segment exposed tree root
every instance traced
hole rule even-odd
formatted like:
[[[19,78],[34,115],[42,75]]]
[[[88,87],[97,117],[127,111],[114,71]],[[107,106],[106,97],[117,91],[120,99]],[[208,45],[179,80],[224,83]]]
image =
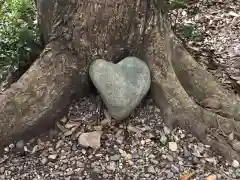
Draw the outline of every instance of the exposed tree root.
[[[179,44],[174,44],[171,49],[172,57],[172,63],[175,72],[179,80],[189,95],[193,97],[197,103],[201,105],[206,108],[210,109],[215,112],[221,115],[226,117],[233,118],[238,121],[240,121],[240,103],[237,96],[230,94],[228,90],[223,88],[214,78],[211,73],[207,71],[194,60],[187,51],[182,49]]]
[[[52,121],[60,116],[63,111],[69,104],[73,88],[73,84],[79,85],[79,83],[74,82],[74,78],[80,77],[77,65],[78,61],[73,55],[67,53],[56,43],[50,43],[45,49],[41,56],[20,79],[2,94],[0,96],[1,105],[0,106],[0,139],[1,147],[10,141],[22,138],[22,133],[32,129],[33,132],[39,129],[45,129],[54,122]],[[39,128],[40,123],[46,127],[46,128]],[[81,82],[81,79],[77,81]]]
[[[169,86],[169,83],[165,83],[171,79],[160,79],[158,76],[152,84],[152,96],[156,103],[163,111],[165,123],[171,128],[175,126],[179,126],[184,129],[196,136],[200,140],[204,143],[209,145],[215,150],[221,153],[226,159],[231,160],[235,159],[240,161],[240,155],[232,149],[228,141],[228,135],[232,132],[236,132],[235,125],[231,123],[229,119],[208,111],[197,105],[188,95],[181,86],[180,82],[173,85],[173,87]],[[237,125],[240,126],[239,122]],[[160,94],[161,91],[162,97]]]
[[[174,127],[176,125],[190,132],[203,142],[211,146],[215,150],[221,153],[227,160],[236,160],[240,161],[240,154],[231,148],[231,142],[228,141],[228,135],[232,132],[239,135],[238,129],[240,128],[240,123],[230,118],[224,117],[201,107],[195,101],[202,100],[215,95],[222,101],[228,105],[230,105],[230,99],[224,100],[228,97],[229,93],[224,93],[225,91],[206,70],[202,69],[191,57],[191,56],[180,49],[173,43],[177,43],[173,39],[174,35],[170,33],[172,31],[167,31],[158,24],[157,28],[152,33],[151,39],[148,43],[147,59],[152,73],[152,85],[151,90],[152,96],[156,103],[162,110],[165,122],[170,128]],[[225,111],[229,110],[233,107],[227,106],[223,106]],[[219,88],[215,92],[215,88]]]

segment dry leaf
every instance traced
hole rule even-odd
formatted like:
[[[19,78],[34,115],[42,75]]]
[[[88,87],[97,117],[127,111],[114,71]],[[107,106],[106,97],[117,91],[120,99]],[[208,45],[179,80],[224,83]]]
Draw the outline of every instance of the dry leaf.
[[[216,180],[217,179],[216,175],[211,175],[207,177],[206,180]]]
[[[179,180],[191,180],[189,179],[195,175],[195,172],[190,172],[192,173],[187,173],[179,178],[181,179]]]

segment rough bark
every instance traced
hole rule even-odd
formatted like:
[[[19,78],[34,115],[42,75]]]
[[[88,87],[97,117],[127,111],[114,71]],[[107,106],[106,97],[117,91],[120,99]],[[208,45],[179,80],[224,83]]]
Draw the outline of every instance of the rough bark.
[[[240,138],[239,131],[239,102],[236,97],[220,86],[209,73],[198,64],[183,48],[171,30],[170,26],[163,12],[163,1],[157,0],[51,0],[35,1],[38,6],[40,27],[43,33],[44,41],[47,45],[40,57],[21,78],[0,96],[0,117],[2,121],[0,127],[0,142],[3,144],[17,135],[21,134],[41,123],[50,123],[59,116],[63,109],[67,107],[73,94],[83,95],[88,89],[89,80],[88,75],[88,67],[93,60],[100,58],[115,62],[129,55],[136,56],[146,61],[152,73],[152,79],[151,94],[156,103],[162,110],[165,122],[170,127],[179,126],[192,133],[202,141],[210,145],[228,159],[235,159],[240,160],[239,154],[231,148],[231,142],[226,138],[232,131],[236,138]]]

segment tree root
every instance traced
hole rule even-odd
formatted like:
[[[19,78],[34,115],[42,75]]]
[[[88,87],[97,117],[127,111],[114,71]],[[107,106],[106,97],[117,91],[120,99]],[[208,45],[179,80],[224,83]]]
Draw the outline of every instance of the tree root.
[[[200,140],[204,143],[209,145],[215,150],[216,150],[228,160],[236,160],[240,161],[240,154],[235,151],[231,148],[231,144],[228,141],[228,137],[230,133],[240,134],[238,133],[236,126],[240,128],[240,124],[237,120],[233,123],[233,120],[221,116],[211,112],[203,108],[195,103],[191,98],[185,91],[178,80],[173,77],[175,76],[169,75],[169,78],[165,79],[159,78],[158,75],[154,81],[153,79],[152,88],[152,96],[158,106],[162,109],[164,116],[165,123],[171,128],[178,126],[190,132]],[[169,82],[178,82],[176,83],[172,83],[169,86]]]
[[[45,49],[40,58],[36,60],[27,72],[9,89],[8,89],[0,95],[0,121],[1,119],[0,128],[0,139],[1,147],[14,140],[17,140],[24,137],[28,132],[39,133],[37,130],[46,130],[51,125],[53,125],[54,120],[60,116],[61,116],[65,108],[69,105],[71,97],[73,93],[73,84],[80,85],[74,81],[78,78],[78,80],[83,86],[83,81],[79,80],[80,74],[79,76],[78,60],[71,54],[66,53],[67,51],[63,51],[62,46],[57,43],[50,43]]]
[[[240,161],[240,154],[232,148],[231,143],[228,139],[229,133],[239,134],[238,129],[240,129],[240,122],[236,121],[232,118],[222,116],[206,109],[200,106],[197,102],[202,100],[211,96],[216,96],[223,106],[221,110],[228,115],[234,115],[232,103],[237,101],[227,99],[229,94],[216,82],[210,73],[208,73],[203,69],[192,59],[190,55],[181,50],[179,46],[176,46],[177,42],[173,40],[174,35],[168,32],[172,31],[161,29],[159,25],[152,33],[151,41],[148,42],[147,54],[146,54],[148,62],[150,65],[152,76],[151,94],[157,106],[159,106],[162,111],[165,123],[168,127],[172,128],[177,125],[191,133],[204,143],[210,145],[213,150],[217,151],[227,159],[231,161],[235,159]],[[235,136],[239,141],[239,136]],[[167,35],[163,37],[162,35]]]
[[[180,45],[175,43],[173,44],[174,48],[172,48],[172,64],[175,72],[179,80],[186,91],[189,95],[193,97],[196,102],[205,108],[211,109],[214,112],[221,115],[229,118],[233,118],[238,121],[240,121],[240,103],[237,96],[231,94],[228,90],[223,88],[214,78],[211,73],[206,70],[195,61],[192,57],[187,51],[182,49]]]

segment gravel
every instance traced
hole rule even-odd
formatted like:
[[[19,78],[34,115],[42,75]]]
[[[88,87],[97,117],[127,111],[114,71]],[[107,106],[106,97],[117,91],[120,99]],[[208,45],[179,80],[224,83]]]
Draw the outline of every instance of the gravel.
[[[137,108],[128,119],[120,123],[112,120],[106,110],[101,112],[100,103],[96,100],[100,98],[94,95],[80,99],[72,104],[68,115],[57,122],[57,128],[52,130],[44,136],[34,138],[28,142],[21,141],[10,145],[4,148],[5,152],[0,158],[0,179],[4,180],[8,179],[15,180],[44,180],[99,179],[119,180],[124,179],[142,180],[146,179],[151,180],[163,180],[168,179],[173,180],[177,179],[184,174],[195,173],[192,179],[201,180],[209,176],[227,180],[240,179],[240,173],[239,162],[235,161],[229,163],[195,138],[181,129],[177,128],[170,131],[164,124],[162,119],[160,110],[154,106],[153,101],[147,97]],[[240,1],[231,0],[229,1],[211,0],[211,1],[200,0],[192,4],[189,9],[197,7],[199,13],[191,15],[180,8],[177,23],[181,24],[187,21],[191,21],[195,23],[199,29],[203,30],[206,34],[201,42],[186,41],[193,53],[197,52],[201,54],[200,59],[209,58],[209,52],[205,49],[212,49],[213,53],[212,60],[221,65],[227,66],[226,72],[218,68],[213,68],[209,69],[217,78],[222,83],[228,86],[230,80],[226,77],[226,73],[228,73],[237,78],[239,70],[238,66],[239,40],[240,31],[239,26]],[[84,147],[79,144],[78,138],[83,133],[89,133],[95,131],[102,131],[100,142],[100,147],[96,148]],[[237,141],[234,148],[238,148],[238,143]]]
[[[239,173],[238,162],[234,162],[229,164],[221,157],[212,152],[209,147],[201,143],[191,135],[178,128],[171,131],[166,128],[160,115],[160,110],[154,105],[152,100],[147,97],[127,120],[120,123],[113,120],[107,124],[101,125],[101,119],[110,118],[104,111],[107,116],[103,115],[99,120],[97,113],[100,111],[96,108],[90,113],[89,108],[93,103],[91,98],[86,97],[73,104],[66,119],[69,119],[60,125],[63,127],[58,131],[57,135],[52,138],[52,130],[45,136],[35,138],[24,144],[26,150],[24,154],[20,154],[16,153],[18,144],[11,145],[1,158],[0,178],[5,179],[32,179],[36,180],[71,179],[115,179],[119,180],[124,179],[178,179],[183,174],[192,172],[196,173],[193,179],[203,179],[210,175],[215,175],[220,179],[234,179]],[[101,142],[101,146],[97,148],[84,147],[79,144],[78,137],[83,133],[94,132],[98,126],[102,126]],[[63,134],[76,126],[78,127],[69,135]],[[164,145],[161,141],[163,135],[167,141]]]

